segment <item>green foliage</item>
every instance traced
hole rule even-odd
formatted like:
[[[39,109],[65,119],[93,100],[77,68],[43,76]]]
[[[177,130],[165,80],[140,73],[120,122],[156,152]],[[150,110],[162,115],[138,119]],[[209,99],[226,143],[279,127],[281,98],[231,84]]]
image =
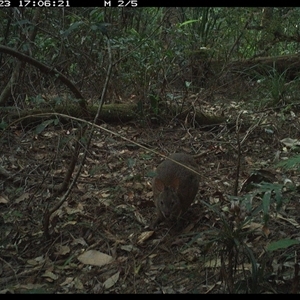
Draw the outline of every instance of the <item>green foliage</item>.
[[[277,72],[275,65],[268,73],[268,77],[266,78],[266,82],[265,82],[267,90],[269,90],[271,99],[273,100],[271,104],[276,105],[280,102],[279,101],[283,99],[284,94],[286,91],[285,82],[286,84],[286,72],[289,70],[285,70],[285,71],[281,73]]]
[[[280,167],[286,170],[290,170],[296,168],[298,171],[300,168],[300,155],[296,155],[286,160],[283,160],[277,164],[277,167]]]
[[[15,210],[13,211],[8,214],[4,214],[1,216],[5,219],[3,220],[15,221],[22,218],[23,216],[23,212],[18,210]]]
[[[299,245],[300,243],[300,241],[291,239],[281,239],[283,240],[276,241],[269,244],[266,249],[270,252],[282,249],[285,249],[293,245]]]
[[[2,120],[0,123],[0,130],[3,130],[7,128],[8,127],[8,123]]]
[[[282,73],[281,74],[276,71],[275,66],[269,74],[268,78],[269,80],[268,81],[270,85],[270,91],[271,97],[273,100],[273,102],[275,105],[279,103],[280,99],[281,101],[286,90],[285,86],[286,80],[286,74],[287,70],[286,70]]]
[[[278,211],[287,200],[283,195],[283,189],[284,185],[277,183],[262,182],[258,184],[252,183],[253,190],[242,196],[238,197],[232,197],[231,200],[243,207],[251,219],[262,214],[264,223],[264,225],[268,225],[270,214],[271,207],[274,205],[275,210]]]
[[[198,7],[191,11],[186,13],[185,17],[190,18],[183,22],[178,24],[178,28],[185,27],[189,27],[184,31],[188,33],[188,39],[187,41],[195,45],[196,38],[198,42],[197,45],[205,46],[209,45],[211,37],[213,31],[220,27],[223,20],[220,19],[217,13],[218,9],[210,7]]]
[[[262,182],[254,185],[254,189],[250,192],[239,197],[230,197],[230,205],[221,208],[219,205],[213,205],[203,202],[217,218],[219,222],[214,229],[203,233],[210,237],[209,240],[211,242],[210,247],[216,245],[218,254],[221,256],[221,267],[223,279],[226,283],[230,293],[259,293],[267,283],[266,279],[270,275],[267,267],[271,258],[266,254],[274,251],[284,249],[299,244],[299,241],[288,239],[281,240],[270,243],[266,248],[267,252],[259,258],[254,247],[250,247],[249,239],[259,230],[260,235],[262,228],[268,228],[270,216],[274,211],[277,212],[288,199],[287,195],[283,196],[284,184],[278,184]],[[252,226],[250,224],[257,224],[260,219],[264,227]],[[251,266],[251,271],[245,271],[249,268],[244,265],[249,263]],[[243,272],[239,271],[242,267],[246,269]]]
[[[1,11],[2,22],[0,27],[4,33],[0,43],[29,53],[36,59],[49,65],[67,75],[71,80],[88,93],[94,86],[100,95],[104,82],[103,74],[107,68],[107,51],[103,33],[109,36],[112,44],[114,65],[112,77],[114,84],[114,93],[121,98],[133,95],[149,100],[147,104],[144,100],[144,105],[149,105],[154,112],[158,113],[157,105],[149,95],[158,95],[163,102],[166,90],[171,91],[185,88],[184,83],[189,82],[191,92],[201,88],[199,74],[190,74],[191,69],[198,65],[201,71],[202,64],[212,59],[231,60],[256,56],[263,47],[266,38],[270,36],[274,40],[274,30],[287,36],[294,36],[297,32],[297,26],[300,13],[299,8],[272,8],[272,18],[267,28],[261,26],[262,20],[265,16],[262,8],[223,7],[137,8],[133,10],[113,8],[109,9],[100,8],[69,8],[64,11],[55,8],[43,12],[36,28],[37,32],[34,41],[28,41],[32,29],[36,10],[27,7],[18,17],[5,9]],[[286,83],[286,71],[279,73],[274,68],[266,72],[267,76],[263,76],[257,79],[264,90],[261,105],[279,103],[287,94],[290,88]],[[272,43],[272,55],[295,53],[298,49],[296,43],[291,42],[285,43]],[[25,94],[31,97],[42,92],[31,90]],[[38,82],[43,87],[50,83],[43,79]],[[57,89],[57,82],[53,82],[50,88]],[[294,97],[299,87],[294,87]],[[36,81],[31,84],[36,87]]]
[[[269,209],[271,204],[274,203],[275,205],[276,210],[279,210],[282,206],[285,200],[283,199],[285,199],[282,194],[283,186],[283,184],[279,184],[264,182],[255,185],[256,189],[252,192],[252,197],[262,195],[262,205],[255,209],[257,213],[260,209],[262,209],[265,221],[266,224],[269,218]]]
[[[150,94],[149,96],[151,108],[155,115],[158,115],[159,113],[159,97],[158,95]]]
[[[222,278],[225,282],[230,293],[241,293],[239,292],[253,293],[258,292],[261,273],[261,271],[258,266],[259,264],[252,249],[247,244],[248,239],[257,229],[246,226],[251,223],[253,217],[251,214],[247,216],[242,205],[237,201],[231,201],[231,209],[221,210],[216,206],[212,206],[206,203],[203,203],[218,216],[220,223],[214,234],[214,245],[217,245],[218,252],[221,257],[221,262]],[[246,263],[251,263],[251,272],[249,273],[244,272],[242,277],[238,269]],[[248,277],[252,278],[250,283]],[[248,284],[244,284],[247,280]]]
[[[37,96],[33,97],[29,97],[24,101],[29,105],[35,106],[36,107],[40,106],[40,105],[45,103],[45,99],[39,94]]]
[[[288,105],[297,102],[299,99],[298,91],[300,87],[300,82],[299,78],[296,78],[291,81],[288,77],[289,70],[288,68],[281,72],[277,71],[277,67],[275,65],[271,68],[266,66],[260,68],[259,74],[257,71],[254,77],[256,82],[258,95],[258,100],[253,100],[253,104],[257,107],[262,108],[267,107],[271,107],[282,106],[284,103],[286,106],[284,109],[288,111],[291,109]],[[249,69],[248,74],[253,73]]]
[[[40,134],[41,133],[50,125],[58,125],[59,121],[59,120],[55,118],[55,119],[48,120],[44,121],[36,127],[35,132],[36,134]]]

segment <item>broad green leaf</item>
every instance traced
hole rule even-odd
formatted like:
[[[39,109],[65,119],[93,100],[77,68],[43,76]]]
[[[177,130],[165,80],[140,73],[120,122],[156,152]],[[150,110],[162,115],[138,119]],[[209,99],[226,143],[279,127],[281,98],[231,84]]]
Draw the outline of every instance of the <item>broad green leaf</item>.
[[[267,247],[267,251],[274,251],[280,249],[284,249],[289,247],[293,245],[300,244],[300,242],[296,240],[290,239],[283,239],[278,241],[270,243]]]
[[[179,27],[181,27],[192,23],[199,22],[199,20],[195,19],[197,20],[189,20],[184,22],[180,24],[179,23]]]
[[[39,134],[45,130],[45,127],[46,129],[48,125],[53,123],[55,121],[53,120],[49,120],[45,121],[40,124],[36,127],[35,132],[37,134]]]

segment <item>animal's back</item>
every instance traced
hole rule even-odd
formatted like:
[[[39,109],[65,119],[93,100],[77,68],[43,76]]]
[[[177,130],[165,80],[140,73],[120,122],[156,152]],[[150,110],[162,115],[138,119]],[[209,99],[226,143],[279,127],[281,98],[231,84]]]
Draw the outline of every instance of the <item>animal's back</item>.
[[[166,158],[157,168],[157,175],[153,181],[153,185],[154,201],[158,211],[158,217],[155,223],[159,223],[163,218],[162,216],[170,215],[170,211],[174,210],[171,215],[175,215],[180,214],[186,211],[193,201],[197,193],[199,184],[199,176],[194,172]],[[197,164],[191,155],[180,153],[174,153],[168,157],[196,171],[198,170]]]

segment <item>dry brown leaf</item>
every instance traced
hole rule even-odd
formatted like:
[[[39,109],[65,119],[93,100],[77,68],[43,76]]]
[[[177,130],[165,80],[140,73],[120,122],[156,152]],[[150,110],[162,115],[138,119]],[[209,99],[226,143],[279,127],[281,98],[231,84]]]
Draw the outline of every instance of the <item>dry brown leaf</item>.
[[[154,192],[150,191],[146,193],[146,198],[152,198],[153,197],[153,193]]]
[[[253,164],[253,159],[251,157],[245,156],[245,160],[248,165],[252,166]]]
[[[268,236],[269,236],[270,232],[269,228],[267,226],[263,226],[262,229],[265,235]]]
[[[127,261],[128,261],[128,256],[121,256],[117,257],[118,264],[119,263],[123,263]]]
[[[0,203],[3,204],[7,204],[8,202],[8,197],[4,195],[0,195]]]
[[[107,193],[103,192],[105,193],[101,193],[101,197],[104,198],[110,197],[111,195],[111,193]]]
[[[192,247],[190,248],[189,248],[181,252],[181,254],[183,254],[186,259],[187,260],[193,262],[191,261],[195,261],[198,260],[201,255],[201,249],[200,251],[199,247]]]
[[[60,227],[62,228],[67,227],[69,225],[74,225],[78,223],[75,221],[69,221],[65,223]]]
[[[127,194],[124,194],[124,200],[130,202],[132,202],[134,199],[135,193],[132,191],[128,191]]]
[[[278,214],[277,213],[277,218],[278,218],[287,222],[294,226],[294,227],[299,228],[300,228],[299,222],[298,224],[297,221],[291,218],[284,218],[282,215]]]
[[[184,234],[188,233],[194,228],[195,224],[194,223],[190,223],[187,227],[183,229],[182,233]]]
[[[19,197],[14,201],[17,203],[19,203],[29,198],[29,193],[25,193]]]
[[[116,242],[118,244],[125,244],[125,240],[119,239],[119,237],[106,230],[104,230],[105,233],[107,238],[111,240],[112,241]]]
[[[104,142],[95,142],[94,141],[93,146],[100,148],[98,149],[103,149],[104,145]]]
[[[70,215],[78,213],[82,213],[83,211],[83,206],[79,203],[76,208],[66,207],[65,209],[67,214]]]
[[[13,286],[14,290],[21,290],[25,291],[28,290],[34,290],[41,289],[46,285],[44,284],[38,284],[29,283],[25,284],[18,284]]]
[[[55,253],[56,255],[60,255],[63,256],[69,253],[70,253],[70,247],[68,246],[57,245],[57,251]]]
[[[58,276],[52,272],[50,271],[46,271],[43,275],[42,273],[42,277],[47,278],[45,279],[51,282],[54,281],[58,279]]]
[[[257,232],[262,232],[263,228],[263,225],[259,223],[254,222],[250,222],[252,223],[246,224],[247,225],[243,226],[243,229],[257,230]]]
[[[140,224],[145,225],[147,224],[147,222],[144,218],[139,212],[135,210],[134,213],[135,217]]]
[[[212,259],[205,262],[204,266],[208,268],[217,268],[221,267],[221,259],[219,258],[214,258],[216,259]]]
[[[137,248],[131,244],[127,245],[124,245],[119,248],[121,249],[128,252],[132,252],[133,250],[137,251],[139,249]]]
[[[84,286],[79,278],[75,278],[74,281],[74,287],[78,290],[83,290],[84,288]]]
[[[78,245],[78,244],[83,246],[87,246],[87,244],[85,240],[81,237],[78,238],[73,240],[71,244],[72,245]]]
[[[136,191],[137,190],[143,191],[145,187],[144,186],[142,183],[138,182],[134,182],[133,187]]]
[[[4,290],[0,290],[0,294],[13,294],[13,291],[9,289],[2,289]]]
[[[287,147],[291,148],[297,146],[299,146],[300,145],[300,141],[297,139],[287,138],[283,138],[285,139],[281,139],[280,142],[284,144]]]
[[[120,272],[117,272],[117,273],[113,275],[109,278],[103,283],[104,288],[107,289],[111,288],[118,280],[119,278]]]
[[[137,244],[140,245],[150,238],[153,235],[154,231],[148,231],[144,232],[138,237]]]
[[[73,282],[74,278],[72,277],[67,277],[64,282],[59,285],[62,286],[68,286],[72,283],[70,282]]]
[[[113,259],[113,257],[104,253],[100,252],[96,250],[89,250],[78,256],[78,260],[82,263],[85,264],[97,266],[102,266],[110,263]]]
[[[31,266],[36,266],[40,264],[34,259],[29,259],[28,261],[27,259],[27,264]]]
[[[32,266],[40,265],[45,263],[45,258],[42,256],[38,256],[40,257],[35,257],[37,258],[27,260],[27,263]]]

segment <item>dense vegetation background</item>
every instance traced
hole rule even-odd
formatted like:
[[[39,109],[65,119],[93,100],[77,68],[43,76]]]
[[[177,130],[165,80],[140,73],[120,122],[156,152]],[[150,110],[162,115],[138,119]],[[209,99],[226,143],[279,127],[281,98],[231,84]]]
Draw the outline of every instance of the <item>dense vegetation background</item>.
[[[129,8],[77,7],[73,8],[9,8],[0,10],[0,188],[0,289],[2,293],[69,293],[73,292],[90,293],[221,293],[299,293],[299,208],[298,192],[299,140],[299,30],[300,7],[219,8],[215,7],[163,7]],[[179,230],[162,225],[155,233],[147,228],[154,214],[151,184],[155,167],[160,161],[159,155],[181,151],[196,155],[202,177],[198,197]]]

